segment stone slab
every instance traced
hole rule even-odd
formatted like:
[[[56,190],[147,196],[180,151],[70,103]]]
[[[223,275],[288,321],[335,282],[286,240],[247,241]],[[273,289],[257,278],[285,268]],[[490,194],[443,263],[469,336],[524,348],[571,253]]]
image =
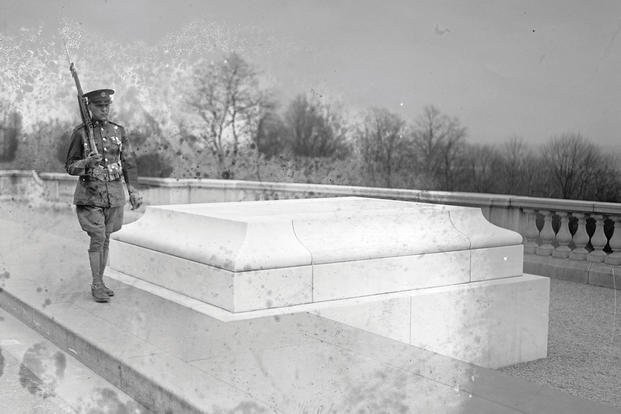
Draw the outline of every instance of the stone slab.
[[[237,204],[241,205],[246,203],[216,203],[207,204],[159,206],[148,206],[142,218],[113,234],[112,238],[123,242],[184,259],[231,271],[244,271],[307,265],[311,264],[311,255],[296,239],[290,219],[279,217],[244,217],[243,213],[252,213],[240,208],[232,214],[226,213]]]
[[[621,267],[603,263],[590,263],[588,270],[588,283],[592,285],[617,289],[621,289]]]
[[[121,272],[216,306],[234,312],[240,312],[312,302],[312,270],[310,266],[279,269],[268,269],[235,273],[224,269],[181,258],[112,239],[110,243],[110,266]]]
[[[121,241],[233,271],[241,271],[306,265],[324,263],[410,255],[437,252],[521,244],[522,239],[519,234],[493,225],[486,220],[478,208],[474,208],[352,197],[333,198],[155,206],[148,207],[141,219],[117,232],[113,237]]]
[[[363,260],[340,263],[320,264],[313,266],[313,297],[314,301],[332,300],[384,293],[403,291],[415,289],[466,283],[470,281],[470,253],[467,249],[459,251],[434,253],[419,255]]]
[[[501,278],[519,276],[523,274],[523,245],[514,245],[512,246],[505,246],[475,249],[471,250],[471,276],[470,281],[488,280]]]
[[[461,289],[454,289],[450,292],[424,292],[417,299],[412,301],[412,340],[410,344],[485,367],[495,368],[547,357],[549,297],[549,278],[527,275],[519,278],[511,278],[474,285],[465,286]]]
[[[557,279],[566,280],[578,283],[589,284],[611,288],[621,289],[621,266],[616,266],[605,263],[597,263],[584,260],[576,260],[560,258],[548,256],[524,255],[524,267],[526,272],[532,273]]]
[[[339,306],[315,311],[321,316],[454,358],[486,367],[495,368],[547,357],[549,294],[549,278],[531,275],[444,287],[411,291],[409,297],[388,299],[349,305],[343,302]]]
[[[270,317],[278,318],[288,314],[309,312],[382,336],[483,366],[495,368],[546,357],[547,351],[549,292],[549,278],[529,275],[431,288],[418,289],[346,299],[331,300],[291,306],[242,312],[230,312],[222,309],[114,271],[109,271],[107,275],[172,302],[228,323]]]
[[[197,262],[180,258],[176,256],[163,253],[113,239],[110,240],[110,266],[122,272],[150,282],[156,285],[163,286],[173,291],[184,294],[190,297],[200,298],[207,302],[226,309],[233,310],[233,296],[225,294],[233,287],[233,280],[231,272]]]
[[[113,235],[109,266],[119,271],[230,311],[239,312],[423,288],[518,275],[522,240],[519,234],[493,225],[484,218],[480,209],[474,208],[352,197],[159,206],[148,207],[143,217]],[[475,252],[474,271],[471,265],[471,252]]]
[[[193,365],[213,376],[240,388],[256,397],[267,396],[266,404],[276,411],[286,413],[317,413],[380,412],[393,413],[402,412],[455,413],[462,412],[493,413],[513,413],[512,409],[495,404],[463,391],[445,393],[446,386],[413,373],[403,373],[398,381],[387,381],[382,371],[375,369],[376,362],[363,358],[345,350],[326,344],[308,344],[275,350],[269,349],[257,354],[248,353],[232,355],[223,358],[194,361]],[[283,359],[299,361],[295,364],[282,364]],[[327,383],[321,383],[326,376],[331,380]]]
[[[546,357],[547,350],[549,291],[549,278],[530,275],[431,288],[419,289],[347,299],[324,301],[300,305],[244,312],[228,312],[182,295],[174,295],[169,290],[140,281],[134,281],[132,277],[111,271],[107,275],[179,304],[223,321],[237,321],[295,313],[310,312],[380,335],[479,365],[494,368]]]
[[[413,297],[406,296],[353,304],[345,302],[341,302],[338,306],[329,307],[314,311],[316,314],[328,319],[334,320],[376,334],[402,342],[407,344],[411,344],[411,320],[412,314],[411,310]]]

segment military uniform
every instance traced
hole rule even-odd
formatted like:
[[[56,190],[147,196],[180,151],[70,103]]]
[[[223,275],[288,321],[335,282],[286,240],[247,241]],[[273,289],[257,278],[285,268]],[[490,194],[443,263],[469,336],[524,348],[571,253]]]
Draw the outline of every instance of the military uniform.
[[[87,130],[84,123],[73,130],[65,165],[66,170],[69,174],[79,176],[74,195],[74,203],[81,228],[90,236],[89,258],[93,279],[93,295],[97,301],[107,301],[107,297],[115,294],[103,284],[103,275],[107,260],[110,233],[120,230],[123,223],[123,207],[126,201],[123,183],[123,178],[132,198],[137,180],[137,170],[135,158],[123,127],[113,122],[96,120],[92,124],[93,136],[97,151],[103,159],[95,165],[89,164],[87,157],[92,152],[89,143]],[[111,101],[109,97],[115,91],[109,90],[99,90],[85,94],[90,103],[102,103],[107,106]],[[132,199],[133,207],[136,199]],[[105,290],[105,295],[100,293]]]
[[[86,158],[89,152],[87,135],[84,125],[78,126],[73,132],[67,157],[66,170],[70,175],[80,175],[74,195],[74,204],[102,207],[114,207],[123,206],[126,202],[122,179],[129,185],[135,185],[137,181],[137,172],[136,163],[123,127],[110,121],[93,121],[93,133],[98,152],[103,155],[103,160],[98,171],[86,167]]]

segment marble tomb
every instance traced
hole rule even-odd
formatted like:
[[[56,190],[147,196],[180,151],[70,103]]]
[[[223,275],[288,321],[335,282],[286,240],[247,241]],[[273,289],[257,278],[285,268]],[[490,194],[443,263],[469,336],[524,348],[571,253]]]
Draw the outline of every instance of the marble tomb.
[[[110,247],[110,276],[150,287],[179,302],[205,303],[213,317],[239,319],[297,312],[310,312],[397,340],[479,365],[493,368],[545,357],[547,353],[549,278],[523,274],[523,239],[518,233],[490,224],[478,208],[352,197],[150,206],[141,218],[113,234]]]

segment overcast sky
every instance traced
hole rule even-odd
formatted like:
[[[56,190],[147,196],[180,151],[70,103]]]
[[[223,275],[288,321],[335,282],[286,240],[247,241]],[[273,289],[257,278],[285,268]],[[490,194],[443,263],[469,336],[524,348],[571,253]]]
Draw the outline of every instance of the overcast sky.
[[[258,37],[252,62],[274,78],[285,96],[314,89],[342,99],[347,106],[363,109],[372,106],[383,106],[413,121],[425,105],[434,104],[447,114],[458,117],[468,129],[470,142],[501,142],[515,134],[533,143],[566,131],[578,132],[603,145],[617,146],[621,122],[621,1],[578,1],[574,0],[502,1],[470,0],[466,1],[276,0],[203,1],[175,0],[0,0],[0,32],[15,33],[22,27],[32,27],[41,24],[50,29],[56,28],[61,15],[80,22],[94,32],[117,41],[139,40],[152,44],[196,19],[205,19]]]

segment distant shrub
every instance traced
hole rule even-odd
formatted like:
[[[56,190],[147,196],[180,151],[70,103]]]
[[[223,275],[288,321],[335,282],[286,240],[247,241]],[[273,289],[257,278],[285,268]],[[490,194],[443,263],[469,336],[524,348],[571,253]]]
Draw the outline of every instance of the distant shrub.
[[[154,153],[149,153],[141,155],[137,157],[138,173],[141,177],[142,176],[165,178],[170,177],[173,170],[173,168],[165,157],[156,152]]]
[[[12,112],[5,116],[0,125],[0,162],[9,162],[15,159],[19,142],[19,137],[21,129],[21,117],[19,113],[15,112]]]
[[[3,128],[0,132],[0,162],[9,162],[14,160],[15,158],[18,146],[18,138],[16,134],[12,131],[8,133]]]
[[[140,151],[141,147],[145,145],[150,135],[151,134],[140,129],[134,129],[129,132],[127,136],[134,150]]]
[[[57,135],[56,136],[53,144],[55,148],[55,155],[57,160],[64,165],[67,155],[70,143],[71,137],[71,131],[68,130],[64,132]]]

